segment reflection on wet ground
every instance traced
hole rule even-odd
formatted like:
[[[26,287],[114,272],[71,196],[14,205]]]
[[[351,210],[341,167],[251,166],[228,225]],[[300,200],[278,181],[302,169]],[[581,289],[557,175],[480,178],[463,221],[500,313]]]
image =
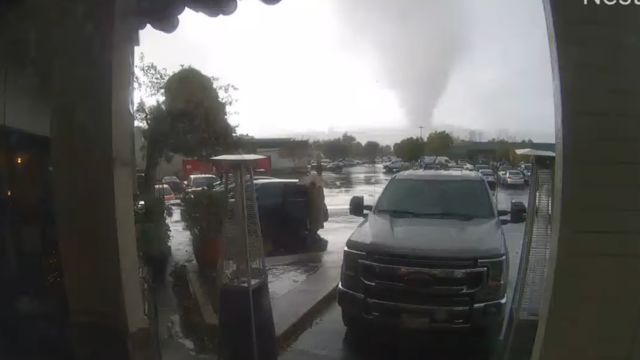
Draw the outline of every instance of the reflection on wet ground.
[[[269,286],[269,292],[272,299],[283,295],[303,281],[318,270],[321,264],[320,262],[299,262],[289,264],[268,266]]]
[[[346,330],[341,321],[340,309],[337,304],[333,304],[322,317],[314,323],[312,329],[301,335],[298,339],[279,359],[286,360],[313,360],[317,359],[330,360],[355,360],[410,359],[487,359],[494,344],[487,342],[485,337],[479,332],[450,332],[442,333],[392,330],[373,327],[360,328],[356,331]]]
[[[325,200],[330,211],[333,209],[347,209],[351,197],[357,195],[365,196],[365,204],[373,204],[384,186],[393,175],[384,173],[381,165],[372,165],[349,168],[345,168],[342,173],[329,173],[325,172],[323,176],[325,187]]]

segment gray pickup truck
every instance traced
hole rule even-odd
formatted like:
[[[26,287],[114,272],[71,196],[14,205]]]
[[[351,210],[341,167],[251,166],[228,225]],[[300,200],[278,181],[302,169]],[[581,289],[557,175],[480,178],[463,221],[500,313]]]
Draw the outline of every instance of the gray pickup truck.
[[[362,197],[351,198],[350,214],[365,217],[348,240],[345,248],[338,297],[344,323],[348,328],[367,322],[406,328],[437,329],[479,328],[497,331],[501,327],[505,311],[508,270],[508,253],[501,225],[507,222],[523,222],[526,217],[524,203],[514,203],[511,211],[497,211],[486,183],[477,172],[421,170],[398,173],[389,181],[374,207],[365,205]],[[511,220],[499,218],[511,214]]]

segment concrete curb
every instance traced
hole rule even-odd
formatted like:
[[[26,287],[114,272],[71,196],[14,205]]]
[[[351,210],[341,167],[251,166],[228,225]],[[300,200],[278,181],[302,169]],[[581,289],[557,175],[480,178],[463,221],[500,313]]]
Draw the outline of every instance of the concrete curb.
[[[314,304],[309,307],[305,313],[301,316],[280,334],[277,335],[277,344],[280,353],[291,345],[305,330],[309,328],[314,319],[336,299],[337,289],[338,284],[336,284]]]
[[[281,296],[271,299],[272,311],[276,333],[276,341],[279,351],[286,349],[300,334],[310,326],[316,316],[333,302],[336,297],[340,267],[335,264],[325,264],[329,266],[323,267],[294,288]],[[194,265],[187,270],[189,286],[200,311],[206,330],[218,333],[218,317],[214,312],[211,306],[211,302],[201,283]]]
[[[211,302],[198,276],[198,272],[195,264],[189,264],[187,267],[187,277],[190,290],[197,302],[201,315],[206,326],[217,328],[219,324],[218,316],[214,312]]]
[[[286,265],[299,262],[320,262],[323,256],[324,256],[324,252],[309,252],[300,254],[279,256],[267,257],[265,259],[265,264],[267,267],[271,266]]]

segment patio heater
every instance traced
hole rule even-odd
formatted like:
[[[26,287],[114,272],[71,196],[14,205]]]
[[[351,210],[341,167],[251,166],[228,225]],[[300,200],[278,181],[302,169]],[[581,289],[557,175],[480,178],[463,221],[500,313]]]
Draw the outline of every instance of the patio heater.
[[[225,155],[212,158],[216,167],[224,172],[224,184],[229,201],[228,211],[223,224],[222,259],[219,263],[218,278],[220,293],[219,313],[221,337],[221,355],[223,359],[234,360],[266,360],[277,359],[274,324],[269,295],[267,276],[264,259],[263,243],[258,214],[253,178],[253,168],[258,160],[266,158],[259,155]]]
[[[518,272],[505,335],[506,339],[505,359],[529,359],[534,344],[545,284],[551,242],[552,228],[552,205],[555,156],[553,152],[528,149],[520,149],[515,152],[520,155],[530,155],[532,159],[532,171],[529,182],[528,217],[520,257]]]

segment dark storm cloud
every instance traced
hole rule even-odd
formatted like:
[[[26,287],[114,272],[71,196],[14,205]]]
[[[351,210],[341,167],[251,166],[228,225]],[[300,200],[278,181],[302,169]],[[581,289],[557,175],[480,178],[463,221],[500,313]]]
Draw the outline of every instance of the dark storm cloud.
[[[459,1],[441,0],[338,0],[336,4],[341,21],[353,35],[353,41],[371,49],[379,67],[378,75],[385,86],[395,91],[410,123],[414,126],[423,125],[429,128],[434,109],[445,90],[454,67],[462,53],[465,29],[461,28],[465,22],[463,9]]]

